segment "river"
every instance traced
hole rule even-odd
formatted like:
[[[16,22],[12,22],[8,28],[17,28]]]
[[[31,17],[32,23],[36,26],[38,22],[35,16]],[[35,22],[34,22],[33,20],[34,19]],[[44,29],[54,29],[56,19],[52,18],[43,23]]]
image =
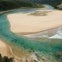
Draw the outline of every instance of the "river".
[[[45,56],[48,55],[46,56],[50,55],[51,56],[52,54],[53,56],[56,51],[62,51],[62,40],[60,39],[48,39],[43,42],[43,41],[42,39],[40,43],[37,39],[37,41],[27,38],[23,36],[17,36],[15,33],[11,32],[10,28],[10,24],[7,18],[7,14],[14,13],[19,13],[17,12],[24,13],[25,13],[33,11],[32,9],[20,9],[12,11],[11,11],[4,14],[1,14],[0,17],[0,38],[4,40],[4,42],[5,42],[14,46],[14,49],[16,45],[18,49],[22,49],[22,48],[27,51],[28,50],[30,50],[36,52],[40,52],[41,53],[42,52]],[[36,11],[36,9],[33,10]]]

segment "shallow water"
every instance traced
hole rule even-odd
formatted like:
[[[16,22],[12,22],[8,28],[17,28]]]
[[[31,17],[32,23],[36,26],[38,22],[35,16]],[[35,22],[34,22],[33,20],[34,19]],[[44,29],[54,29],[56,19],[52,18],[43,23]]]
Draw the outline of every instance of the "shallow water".
[[[56,56],[54,54],[58,51],[62,51],[62,40],[60,39],[52,39],[54,40],[50,39],[47,39],[47,40],[43,42],[42,38],[40,43],[39,40],[35,41],[36,40],[32,40],[28,38],[22,36],[18,36],[15,34],[11,32],[10,28],[10,24],[8,20],[7,19],[7,14],[12,13],[10,12],[9,12],[5,14],[1,14],[0,17],[0,38],[5,40],[6,43],[11,44],[15,47],[16,46],[18,47],[16,48],[22,49],[20,48],[24,48],[24,50],[30,50],[36,52],[43,53],[46,57],[46,55],[49,56]],[[11,12],[14,13],[16,12]],[[24,13],[24,12],[23,11],[23,13]]]

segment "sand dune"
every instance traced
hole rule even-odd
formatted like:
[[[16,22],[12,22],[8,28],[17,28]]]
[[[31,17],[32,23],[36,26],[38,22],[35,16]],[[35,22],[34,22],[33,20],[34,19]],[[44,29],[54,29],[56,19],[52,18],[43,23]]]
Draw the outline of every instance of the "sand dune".
[[[25,14],[18,13],[12,14],[8,14],[7,17],[11,25],[11,31],[15,33],[30,33],[31,31],[31,33],[40,31],[49,29],[57,27],[62,25],[62,11],[58,10],[50,10],[52,11],[48,12],[46,16],[36,16]]]

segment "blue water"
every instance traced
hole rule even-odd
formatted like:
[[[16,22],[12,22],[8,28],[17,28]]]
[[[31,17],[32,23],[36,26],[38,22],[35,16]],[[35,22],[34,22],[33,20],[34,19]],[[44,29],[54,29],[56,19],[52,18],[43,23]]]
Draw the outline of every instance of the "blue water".
[[[2,39],[9,44],[11,43],[13,46],[14,44],[14,48],[16,46],[21,49],[22,48],[26,49],[24,50],[29,50],[27,49],[37,52],[41,52],[39,53],[43,52],[41,53],[50,55],[52,54],[53,56],[55,52],[58,51],[62,51],[62,40],[58,39],[60,40],[55,40],[49,39],[45,42],[44,43],[41,39],[41,42],[32,40],[28,38],[26,38],[22,36],[18,36],[15,34],[11,32],[10,28],[10,24],[7,18],[7,14],[12,13],[18,12],[16,11],[12,12],[10,12],[3,14],[0,15],[0,38]],[[20,10],[19,9],[19,11],[20,11]],[[56,43],[56,41],[57,41],[57,42]]]

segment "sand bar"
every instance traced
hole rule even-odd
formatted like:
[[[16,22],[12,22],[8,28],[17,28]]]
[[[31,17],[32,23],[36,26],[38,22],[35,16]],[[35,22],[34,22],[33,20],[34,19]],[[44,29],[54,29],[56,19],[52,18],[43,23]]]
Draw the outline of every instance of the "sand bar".
[[[11,31],[15,33],[24,33],[33,32],[31,33],[41,31],[53,28],[57,27],[62,25],[62,11],[58,10],[53,10],[50,12],[46,14],[48,15],[44,16],[36,16],[25,14],[20,13],[10,14],[7,15],[8,20],[10,23],[11,27]]]

